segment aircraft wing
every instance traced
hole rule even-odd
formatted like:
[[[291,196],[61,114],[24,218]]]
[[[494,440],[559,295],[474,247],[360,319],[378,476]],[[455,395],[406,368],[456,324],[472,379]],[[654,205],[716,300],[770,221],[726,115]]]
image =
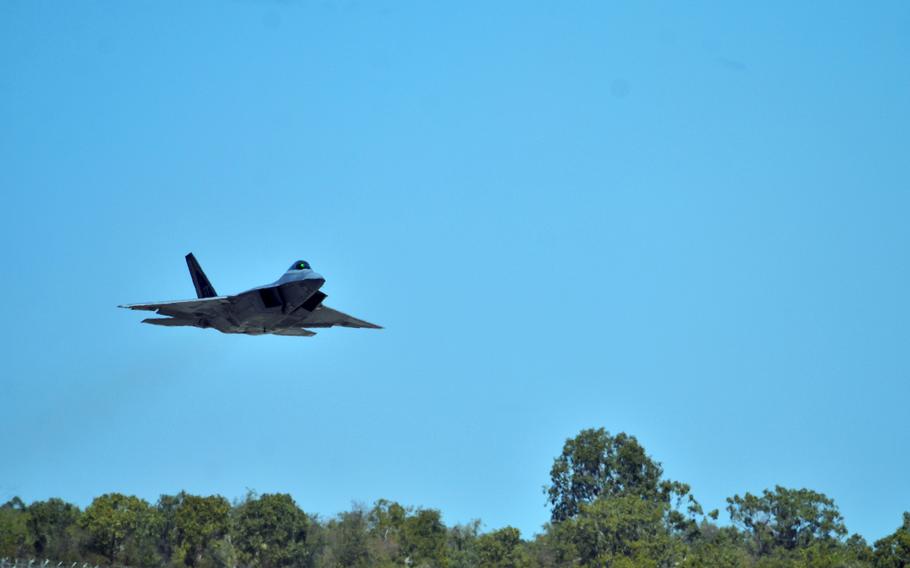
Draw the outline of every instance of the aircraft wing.
[[[230,303],[228,297],[224,296],[214,297],[180,301],[155,303],[122,305],[118,307],[129,309],[154,311],[162,315],[187,318],[210,317],[220,315]]]
[[[380,326],[358,319],[323,305],[319,305],[300,325],[307,327],[326,327],[339,326],[355,328],[365,328],[382,329]]]
[[[188,326],[198,327],[197,322],[199,321],[180,318],[167,317],[165,318],[147,318],[141,321],[144,323],[155,325],[171,327]]]

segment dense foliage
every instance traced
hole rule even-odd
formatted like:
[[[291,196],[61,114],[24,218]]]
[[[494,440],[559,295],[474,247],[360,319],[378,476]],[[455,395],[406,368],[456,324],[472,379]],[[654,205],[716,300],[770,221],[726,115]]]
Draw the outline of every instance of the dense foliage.
[[[652,459],[633,436],[591,428],[568,440],[551,468],[551,484],[546,490],[552,521],[528,541],[512,526],[481,534],[479,521],[447,528],[438,510],[406,507],[383,499],[324,520],[304,512],[288,494],[251,494],[232,504],[221,496],[163,495],[153,504],[134,496],[112,493],[96,497],[84,511],[57,498],[27,504],[17,497],[0,506],[0,558],[38,558],[116,566],[191,568],[377,567],[512,568],[600,567],[631,568],[910,568],[910,513],[905,513],[901,527],[870,547],[860,535],[850,535],[833,499],[809,489],[776,488],[727,498],[729,523],[718,523],[718,510],[705,514],[686,484],[665,479],[661,465]]]

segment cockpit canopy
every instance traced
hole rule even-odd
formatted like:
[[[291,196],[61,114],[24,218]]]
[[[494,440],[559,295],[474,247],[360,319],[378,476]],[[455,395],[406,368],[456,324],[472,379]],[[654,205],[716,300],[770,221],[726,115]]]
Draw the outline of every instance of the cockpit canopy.
[[[298,270],[311,270],[311,265],[306,261],[302,260],[298,260],[292,264],[289,270],[295,271]]]

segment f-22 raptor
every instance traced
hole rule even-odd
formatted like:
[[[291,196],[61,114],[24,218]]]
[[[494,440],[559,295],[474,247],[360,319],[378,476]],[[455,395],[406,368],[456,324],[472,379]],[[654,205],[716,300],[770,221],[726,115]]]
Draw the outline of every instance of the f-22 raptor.
[[[298,260],[276,281],[235,295],[219,296],[192,253],[185,257],[198,299],[157,303],[123,305],[118,307],[136,310],[148,310],[167,317],[143,319],[143,323],[164,326],[189,326],[215,329],[223,333],[238,333],[250,335],[272,334],[290,336],[312,336],[316,333],[306,328],[325,328],[335,326],[381,329],[380,326],[353,317],[321,304],[327,295],[319,290],[326,280],[313,270],[307,261]]]

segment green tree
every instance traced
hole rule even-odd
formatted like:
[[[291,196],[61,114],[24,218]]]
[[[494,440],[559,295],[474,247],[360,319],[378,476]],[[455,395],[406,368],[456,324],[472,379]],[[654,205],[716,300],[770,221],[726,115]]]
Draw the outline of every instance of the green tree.
[[[176,547],[174,540],[176,531],[176,517],[177,509],[180,505],[181,499],[180,495],[161,495],[156,504],[156,509],[158,514],[159,526],[157,549],[163,558],[170,561],[175,556],[174,552]]]
[[[751,565],[751,558],[746,546],[742,533],[734,527],[725,527],[721,528],[704,520],[699,527],[697,537],[690,542],[684,561],[680,564],[682,568],[736,568]]]
[[[600,495],[611,496],[633,495],[652,501],[658,498],[662,467],[649,458],[634,436],[623,433],[612,436],[602,428],[582,430],[576,437],[566,441],[561,455],[555,459],[550,473],[551,485],[548,491],[548,498],[552,509],[551,516],[553,521],[561,521],[575,516],[583,503],[591,503]]]
[[[380,552],[377,559],[372,557],[370,547],[370,536],[368,530],[367,514],[359,507],[355,507],[353,510],[339,514],[337,518],[326,524],[325,531],[325,546],[319,565],[328,568],[364,568],[374,565],[390,565],[390,559]]]
[[[850,568],[871,567],[871,554],[865,542],[839,542],[835,540],[815,540],[809,545],[790,553],[790,557],[795,557],[797,566],[801,568]]]
[[[568,531],[563,528],[563,523],[549,523],[543,526],[543,531],[535,536],[534,540],[527,543],[527,550],[533,566],[543,568],[552,568],[576,565],[577,552],[568,535]]]
[[[370,556],[375,564],[394,563],[401,559],[401,535],[404,523],[408,513],[407,509],[396,502],[380,499],[374,505],[367,515],[366,520],[371,538],[370,545]]]
[[[265,494],[258,497],[251,493],[235,508],[235,517],[233,542],[243,563],[263,568],[276,568],[290,566],[306,566],[312,561],[311,552],[307,545],[307,537],[310,527],[310,520],[289,494]]]
[[[159,499],[158,508],[166,534],[167,549],[173,561],[181,562],[188,566],[196,566],[203,560],[203,556],[215,542],[224,539],[230,532],[230,504],[224,497],[218,496],[201,497],[182,492],[175,496],[163,496]]]
[[[403,549],[408,565],[416,567],[426,566],[439,567],[446,567],[448,559],[446,554],[447,536],[447,531],[441,520],[441,515],[439,511],[431,509],[418,509],[414,514],[407,517],[403,523],[402,539]]]
[[[903,524],[892,534],[875,542],[874,549],[874,564],[876,568],[910,568],[910,512],[903,513]]]
[[[20,498],[14,497],[0,507],[0,557],[20,557],[27,556],[33,549],[33,540],[28,526],[29,516],[25,505]]]
[[[79,519],[79,525],[86,531],[88,538],[88,551],[98,553],[111,564],[117,563],[141,566],[149,566],[159,563],[155,550],[156,536],[159,530],[159,521],[156,511],[145,501],[134,496],[128,496],[117,493],[111,493],[95,498]]]
[[[613,497],[634,496],[646,501],[670,505],[663,509],[665,521],[673,531],[690,533],[697,528],[695,517],[702,514],[701,507],[691,494],[689,486],[683,483],[662,479],[663,471],[661,465],[648,456],[635,437],[622,432],[614,436],[602,428],[582,430],[576,437],[566,441],[560,456],[556,458],[550,472],[551,484],[547,490],[552,522],[559,522],[577,516],[582,504],[591,503],[601,497]]]
[[[594,567],[664,567],[673,565],[681,556],[681,545],[671,534],[664,520],[665,504],[644,499],[636,495],[624,495],[615,497],[604,496],[591,503],[583,503],[575,517],[551,526],[556,533],[556,539],[569,546],[563,546],[560,563]]]
[[[31,503],[28,507],[29,520],[28,524],[34,544],[34,551],[37,556],[59,560],[79,560],[77,525],[81,513],[79,508],[58,498],[52,498],[46,501],[39,501]]]
[[[477,555],[480,568],[522,568],[530,566],[530,560],[523,546],[519,530],[512,527],[507,527],[479,536],[476,543]]]
[[[756,555],[769,554],[776,546],[788,550],[806,547],[817,540],[831,540],[843,538],[847,533],[843,520],[834,502],[823,494],[806,489],[789,489],[778,486],[773,491],[765,490],[760,497],[747,493],[742,497],[736,495],[727,499],[728,508],[733,524],[750,534]]]
[[[480,524],[479,519],[466,524],[456,525],[448,529],[447,555],[449,568],[474,568],[480,564],[476,546]]]

